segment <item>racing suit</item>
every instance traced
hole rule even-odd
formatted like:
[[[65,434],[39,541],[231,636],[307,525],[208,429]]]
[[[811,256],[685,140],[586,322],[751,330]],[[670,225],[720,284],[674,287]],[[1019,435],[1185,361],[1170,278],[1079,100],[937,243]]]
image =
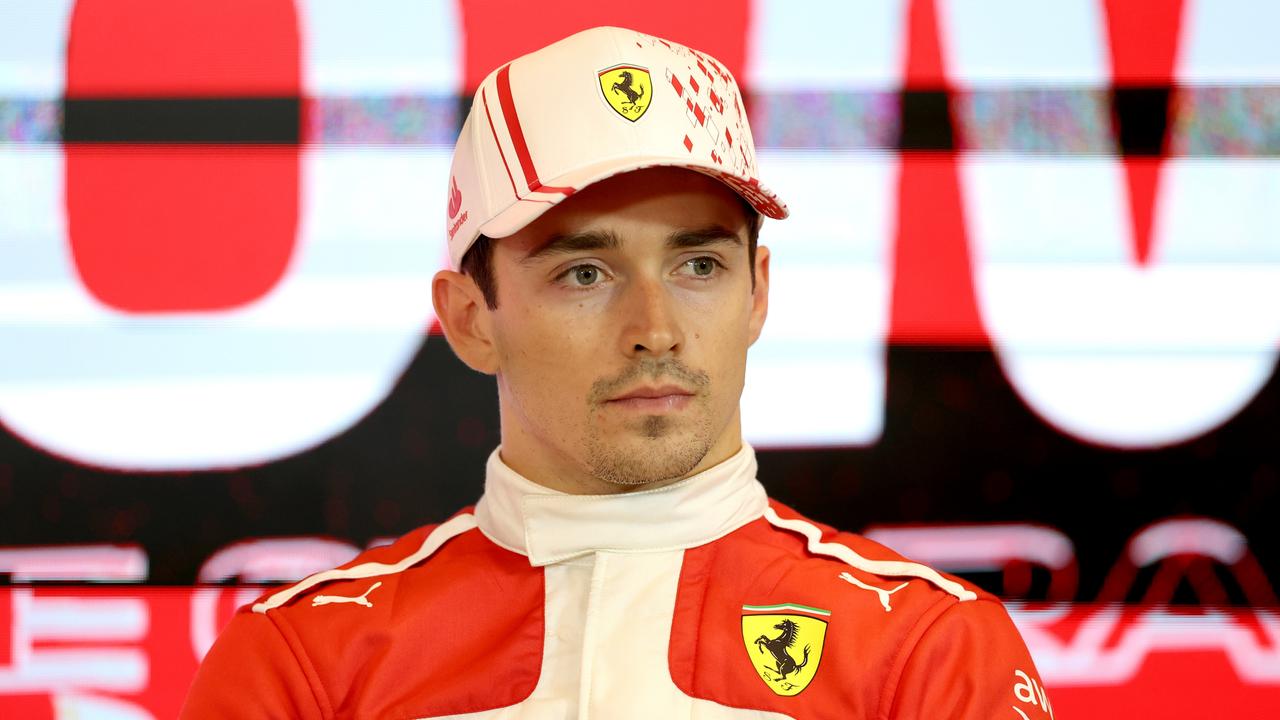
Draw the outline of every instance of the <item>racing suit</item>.
[[[506,466],[495,449],[488,462],[481,501],[439,525],[424,527],[348,563],[267,595],[237,613],[206,656],[184,706],[183,718],[903,718],[1052,718],[1052,710],[1024,644],[1000,602],[964,582],[909,561],[862,537],[833,531],[769,500],[756,477],[755,453],[746,444],[735,456],[693,477],[655,490],[603,496],[567,495],[537,485]]]

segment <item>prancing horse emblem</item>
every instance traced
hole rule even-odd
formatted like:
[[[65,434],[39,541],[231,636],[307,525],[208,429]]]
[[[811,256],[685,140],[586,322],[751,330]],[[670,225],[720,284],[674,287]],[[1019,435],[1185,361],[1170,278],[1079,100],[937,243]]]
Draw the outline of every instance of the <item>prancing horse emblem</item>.
[[[743,641],[754,670],[771,690],[779,695],[790,696],[800,693],[812,680],[817,670],[824,644],[829,611],[796,604],[763,606],[744,605],[742,619]]]
[[[647,111],[652,99],[652,87],[650,75],[647,69],[632,65],[617,65],[598,72],[599,83],[604,98],[610,107],[622,117],[634,123]]]
[[[624,104],[629,105],[634,107],[639,100],[643,98],[645,90],[642,85],[638,90],[633,87],[634,78],[630,71],[622,71],[619,76],[621,78],[611,86],[611,91],[616,94],[619,93],[625,95],[628,101]]]
[[[775,666],[773,670],[778,676],[778,681],[786,680],[788,674],[798,673],[808,664],[811,646],[806,644],[803,650],[803,660],[797,663],[787,650],[795,644],[799,629],[798,625],[793,620],[784,619],[773,627],[782,632],[775,638],[770,638],[762,634],[754,642],[761,651],[768,650],[773,657]]]

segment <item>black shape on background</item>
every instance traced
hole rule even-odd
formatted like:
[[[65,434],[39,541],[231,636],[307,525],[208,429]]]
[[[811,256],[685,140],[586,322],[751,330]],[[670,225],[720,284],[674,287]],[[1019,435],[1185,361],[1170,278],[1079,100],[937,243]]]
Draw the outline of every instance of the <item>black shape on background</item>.
[[[1273,520],[1275,503],[1280,499],[1280,446],[1274,440],[1274,429],[1280,425],[1280,373],[1275,373],[1249,405],[1223,426],[1191,442],[1155,450],[1127,451],[1093,446],[1064,435],[1036,416],[1014,393],[991,351],[899,347],[888,350],[887,422],[880,442],[865,450],[810,450],[761,453],[759,474],[774,497],[837,527],[859,529],[879,523],[1031,522],[1059,529],[1073,541],[1081,577],[1076,600],[1093,601],[1132,534],[1151,522],[1178,515],[1198,515],[1221,519],[1242,531],[1272,583],[1280,582],[1280,528]],[[991,592],[999,591],[999,577],[973,577]],[[1233,601],[1244,604],[1238,586],[1225,583]],[[1194,602],[1184,585],[1175,598],[1178,602]],[[1143,574],[1135,589],[1141,590],[1150,574]]]
[[[231,542],[257,536],[326,535],[351,541],[360,547],[378,537],[401,534],[423,524],[439,522],[478,499],[482,489],[485,459],[498,441],[496,396],[492,379],[470,371],[455,358],[442,337],[428,339],[389,397],[349,431],[306,452],[262,466],[215,472],[133,474],[83,468],[34,450],[7,432],[0,431],[0,545],[68,544],[92,542],[138,542],[151,559],[150,583],[164,585],[193,583],[201,564],[212,553]]]
[[[906,151],[946,151],[955,149],[948,93],[944,90],[904,90],[901,94],[901,113],[898,149]]]
[[[301,136],[301,99],[294,97],[278,98],[67,98],[63,103],[63,141],[73,143],[190,143],[233,144],[298,144]]]
[[[1168,120],[1171,89],[1167,87],[1117,87],[1112,90],[1113,102],[1113,115],[1119,152],[1123,155],[1136,156],[1160,156],[1163,152]]]
[[[1243,531],[1269,578],[1280,581],[1280,525],[1273,520],[1280,493],[1280,447],[1273,435],[1280,422],[1280,374],[1274,375],[1250,405],[1226,425],[1194,441],[1163,449],[1133,452],[1094,447],[1060,434],[1029,411],[1009,387],[991,351],[898,347],[889,349],[885,435],[873,447],[759,451],[760,476],[772,495],[818,521],[855,531],[877,523],[1032,522],[1057,528],[1074,540],[1080,571],[1079,600],[1093,600],[1128,538],[1145,524],[1181,513],[1220,518]],[[388,399],[349,431],[307,452],[263,466],[232,471],[135,475],[80,468],[33,449],[8,433],[0,433],[0,546],[98,542],[139,542],[151,558],[151,584],[193,583],[201,563],[220,547],[255,536],[328,535],[358,544],[442,520],[480,497],[485,459],[498,440],[498,414],[493,380],[463,367],[439,336],[427,341]],[[999,590],[998,576],[972,576],[991,591]]]

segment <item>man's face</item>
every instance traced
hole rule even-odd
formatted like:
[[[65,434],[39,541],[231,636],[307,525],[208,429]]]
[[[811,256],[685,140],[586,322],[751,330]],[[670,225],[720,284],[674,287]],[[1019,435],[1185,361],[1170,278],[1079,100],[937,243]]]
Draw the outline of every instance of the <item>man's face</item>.
[[[521,473],[570,491],[607,492],[681,478],[726,459],[740,447],[739,399],[743,386],[747,349],[759,335],[767,307],[768,250],[758,249],[755,289],[748,257],[747,212],[738,196],[714,179],[683,169],[655,168],[625,174],[597,183],[569,198],[517,234],[494,242],[493,265],[498,301],[496,310],[484,309],[492,341],[501,401],[504,459]]]

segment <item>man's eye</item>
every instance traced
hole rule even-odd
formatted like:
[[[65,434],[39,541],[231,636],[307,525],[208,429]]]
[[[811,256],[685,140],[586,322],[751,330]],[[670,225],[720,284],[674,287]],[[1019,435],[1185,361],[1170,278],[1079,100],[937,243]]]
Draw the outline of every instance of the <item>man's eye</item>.
[[[577,286],[587,286],[595,284],[600,278],[600,269],[591,265],[581,265],[570,269],[568,274],[571,279],[573,284]]]
[[[691,259],[684,263],[692,272],[695,276],[708,276],[714,273],[719,263],[713,258],[705,256]]]

